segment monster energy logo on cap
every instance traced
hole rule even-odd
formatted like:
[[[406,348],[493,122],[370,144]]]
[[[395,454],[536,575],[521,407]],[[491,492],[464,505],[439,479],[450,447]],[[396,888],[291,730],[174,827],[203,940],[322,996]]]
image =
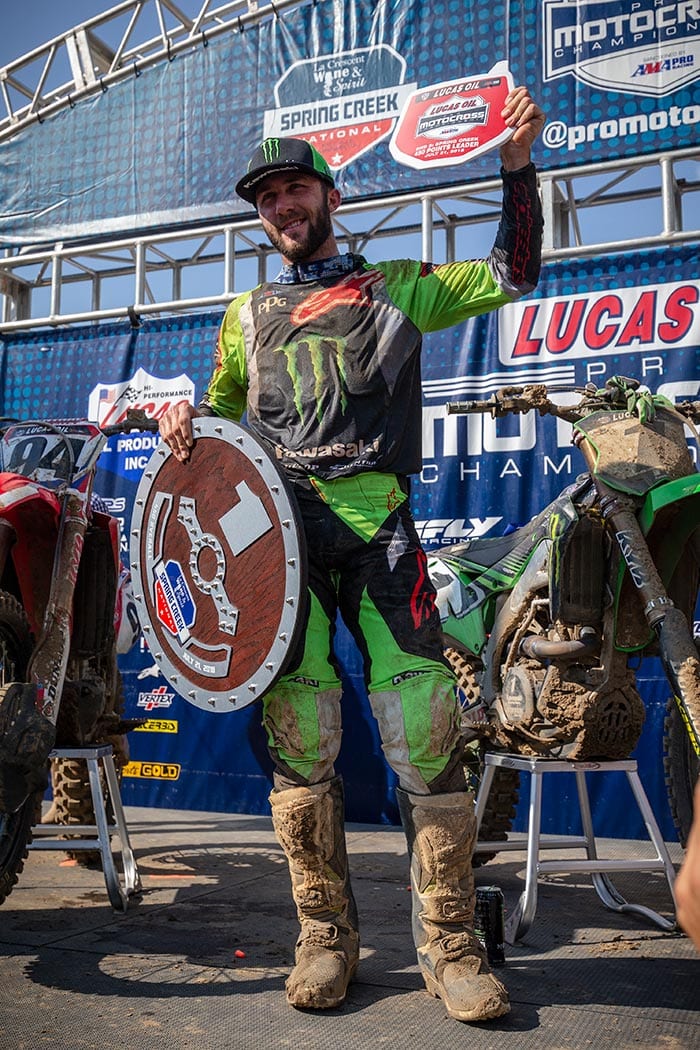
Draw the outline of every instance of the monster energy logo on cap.
[[[260,143],[260,149],[262,150],[266,163],[271,164],[278,160],[280,155],[280,138],[269,138]],[[251,163],[249,163],[248,169],[250,172]]]
[[[249,203],[255,205],[256,201],[256,188],[260,181],[269,175],[289,171],[300,171],[317,177],[332,187],[334,183],[333,177],[327,162],[319,152],[309,143],[302,139],[287,137],[266,139],[257,146],[249,162],[247,173],[236,185],[236,193]]]

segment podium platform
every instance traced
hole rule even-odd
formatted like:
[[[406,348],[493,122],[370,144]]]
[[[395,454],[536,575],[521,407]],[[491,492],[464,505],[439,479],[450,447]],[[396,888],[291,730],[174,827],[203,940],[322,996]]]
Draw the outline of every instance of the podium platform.
[[[404,835],[398,827],[348,824],[348,849],[361,926],[361,962],[344,1009],[318,1013],[297,1011],[285,1004],[284,981],[292,965],[297,927],[286,864],[268,817],[124,807],[143,890],[123,914],[112,909],[99,872],[83,869],[55,851],[31,851],[16,887],[0,910],[0,985],[2,992],[1,1050],[120,1050],[133,1046],[143,1050],[249,1050],[262,1046],[272,1050],[353,1050],[366,1045],[381,1050],[468,1048],[472,1050],[584,1050],[601,1045],[614,1050],[700,1047],[700,958],[686,936],[657,928],[635,913],[622,915],[603,908],[587,874],[543,875],[540,880],[536,921],[518,944],[506,947],[506,965],[497,971],[509,989],[512,1009],[506,1017],[479,1025],[463,1025],[447,1016],[440,1001],[429,997],[422,986],[411,937],[411,893]],[[511,912],[522,890],[527,842],[522,834],[522,852],[503,853],[475,872],[477,885],[500,884]],[[662,915],[673,911],[664,873],[629,871],[616,874],[616,885],[630,901],[642,899]],[[616,849],[632,859],[646,855],[648,842],[614,840]],[[677,842],[667,844],[675,866],[683,855]]]

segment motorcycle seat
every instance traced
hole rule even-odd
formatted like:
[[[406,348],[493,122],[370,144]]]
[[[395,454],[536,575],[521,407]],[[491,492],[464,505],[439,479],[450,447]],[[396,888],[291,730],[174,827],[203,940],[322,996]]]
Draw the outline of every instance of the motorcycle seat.
[[[580,499],[587,492],[592,490],[590,475],[582,474],[529,522],[500,537],[482,537],[464,540],[456,544],[441,548],[433,553],[442,560],[448,561],[452,558],[485,568],[491,567],[517,548],[527,550],[532,548],[549,534],[549,522],[553,514],[563,514],[568,518],[571,514],[572,501]]]
[[[529,523],[504,536],[496,537],[482,537],[466,540],[456,544],[441,548],[434,553],[442,560],[458,559],[487,568],[497,563],[517,546],[531,537],[534,523]]]

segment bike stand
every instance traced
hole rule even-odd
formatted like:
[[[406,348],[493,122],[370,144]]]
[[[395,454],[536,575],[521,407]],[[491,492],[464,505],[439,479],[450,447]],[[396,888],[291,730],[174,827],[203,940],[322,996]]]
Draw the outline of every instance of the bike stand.
[[[594,888],[606,908],[619,912],[632,912],[643,916],[665,931],[676,929],[675,922],[642,905],[629,904],[614,887],[607,873],[617,871],[664,871],[675,906],[674,886],[675,870],[637,771],[637,762],[633,760],[570,761],[487,752],[483,774],[476,800],[477,836],[496,771],[499,767],[531,773],[527,842],[527,853],[525,887],[505,926],[505,940],[510,944],[523,937],[534,921],[537,904],[537,880],[541,873],[585,873],[591,875]],[[585,773],[604,773],[622,770],[626,775],[656,854],[648,859],[598,859]],[[547,773],[575,773],[583,836],[549,837],[543,841],[540,832],[543,776]],[[587,859],[540,860],[540,850],[585,848]],[[523,842],[508,841],[477,841],[478,852],[523,851]]]
[[[83,760],[87,763],[95,820],[95,825],[63,824],[52,823],[35,825],[31,831],[36,840],[29,848],[71,851],[99,849],[109,900],[115,910],[126,912],[130,897],[140,892],[142,887],[136,861],[130,844],[111,744],[91,747],[57,748],[51,751],[49,759]],[[116,869],[109,835],[116,832],[120,838],[123,873],[123,884]],[[108,796],[114,816],[114,824],[108,822],[107,801],[103,792],[99,766],[101,762],[104,771]],[[55,834],[59,829],[64,834],[91,834],[96,837],[79,839],[43,838],[47,834]]]

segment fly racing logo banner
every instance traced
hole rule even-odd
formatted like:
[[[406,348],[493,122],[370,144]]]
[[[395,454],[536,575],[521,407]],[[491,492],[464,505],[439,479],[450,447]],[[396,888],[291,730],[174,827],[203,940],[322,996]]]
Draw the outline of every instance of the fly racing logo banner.
[[[700,0],[544,0],[540,4],[498,0],[488,4],[467,0],[319,0],[280,11],[244,29],[193,41],[191,49],[55,113],[0,144],[3,198],[0,226],[0,247],[122,235],[125,231],[206,222],[251,212],[232,189],[262,139],[290,135],[307,139],[326,157],[344,199],[350,201],[491,179],[498,174],[498,154],[481,150],[481,127],[490,102],[482,91],[467,99],[456,87],[502,64],[512,72],[514,84],[526,84],[548,117],[532,156],[541,169],[553,169],[696,146],[700,116],[697,88],[700,58]],[[414,126],[426,151],[390,148],[404,107],[435,90],[450,90],[449,110],[443,98],[433,98]]]

